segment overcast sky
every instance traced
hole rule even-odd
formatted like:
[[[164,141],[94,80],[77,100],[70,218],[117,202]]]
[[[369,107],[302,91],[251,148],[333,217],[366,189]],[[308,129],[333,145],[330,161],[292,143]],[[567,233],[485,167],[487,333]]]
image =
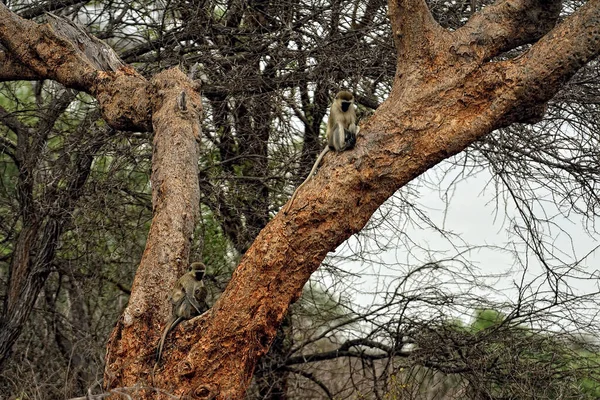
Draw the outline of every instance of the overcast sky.
[[[392,240],[397,244],[378,256],[371,257],[382,262],[336,262],[336,267],[358,275],[351,279],[353,288],[358,290],[352,297],[360,304],[366,306],[378,301],[374,298],[393,287],[392,281],[410,269],[429,261],[455,257],[469,245],[483,247],[462,254],[461,259],[489,278],[481,280],[496,290],[482,289],[478,294],[495,300],[513,302],[518,295],[515,286],[523,281],[532,282],[530,291],[540,291],[540,301],[544,300],[548,286],[544,281],[544,270],[515,234],[513,219],[521,222],[512,203],[507,206],[503,201],[496,203],[494,186],[489,184],[491,175],[484,170],[467,177],[461,175],[459,181],[451,186],[451,182],[457,177],[457,171],[439,178],[450,167],[449,163],[443,163],[428,172],[421,178],[413,182],[410,199],[418,204],[435,224],[453,233],[452,243],[433,229],[405,225],[391,217],[392,223],[401,225],[401,231],[416,244],[408,251],[405,240]],[[569,285],[580,294],[600,292],[600,274],[598,264],[597,240],[584,230],[581,216],[571,214],[570,219],[556,215],[553,220],[564,232],[560,232],[559,228],[544,229],[561,258],[551,261],[556,266],[572,262],[592,252],[582,264],[586,274],[595,274],[592,279],[565,278]],[[373,240],[362,239],[360,244],[354,236],[332,254],[333,258],[347,254],[352,250],[376,248]],[[327,274],[318,273],[314,279],[322,279],[334,291],[341,290]],[[545,205],[546,216],[558,214],[556,208]],[[521,262],[517,261],[511,253],[514,249],[521,254]],[[447,282],[448,287],[455,285],[458,292],[462,282]],[[472,314],[472,310],[460,317],[467,322]],[[457,263],[453,269],[470,268]],[[595,301],[600,303],[600,296],[595,294]],[[484,247],[490,246],[497,246],[495,250]],[[540,196],[547,196],[541,189]],[[378,242],[386,242],[380,237]]]

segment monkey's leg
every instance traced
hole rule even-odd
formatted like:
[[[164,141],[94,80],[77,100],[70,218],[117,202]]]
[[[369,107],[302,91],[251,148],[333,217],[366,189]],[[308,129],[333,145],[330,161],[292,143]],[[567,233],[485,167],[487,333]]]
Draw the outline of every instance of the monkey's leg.
[[[335,150],[338,151],[343,151],[347,148],[346,135],[346,130],[343,125],[342,123],[338,123],[338,125],[333,134],[334,134],[334,140]]]

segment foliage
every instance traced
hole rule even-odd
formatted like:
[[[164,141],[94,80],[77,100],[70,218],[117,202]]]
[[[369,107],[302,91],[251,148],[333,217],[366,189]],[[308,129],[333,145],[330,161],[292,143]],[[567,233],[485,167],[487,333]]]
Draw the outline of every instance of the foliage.
[[[492,309],[476,309],[471,323],[466,326],[453,322],[430,329],[424,333],[416,351],[417,360],[403,368],[390,377],[390,388],[386,395],[388,399],[454,398],[479,398],[596,399],[600,385],[600,350],[596,344],[520,326],[514,326],[514,321],[500,312]],[[417,358],[420,352],[435,351],[439,352],[436,359],[425,366]],[[440,352],[440,347],[427,342],[434,336],[443,337],[446,341],[441,348],[447,350]]]

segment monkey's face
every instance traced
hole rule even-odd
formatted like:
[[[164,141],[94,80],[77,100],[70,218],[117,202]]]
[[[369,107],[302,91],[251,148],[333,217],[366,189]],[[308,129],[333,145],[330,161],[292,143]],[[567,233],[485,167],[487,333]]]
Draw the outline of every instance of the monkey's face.
[[[341,109],[343,112],[347,112],[352,103],[351,101],[342,101],[341,104]]]
[[[205,271],[203,270],[193,270],[194,272],[194,277],[196,281],[201,281],[203,278]]]

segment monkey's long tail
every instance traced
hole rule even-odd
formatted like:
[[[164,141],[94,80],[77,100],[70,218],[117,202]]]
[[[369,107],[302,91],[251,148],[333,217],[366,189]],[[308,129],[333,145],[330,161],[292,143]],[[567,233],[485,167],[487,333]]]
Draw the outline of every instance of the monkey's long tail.
[[[164,343],[169,332],[175,328],[180,322],[184,320],[185,319],[181,317],[175,318],[171,317],[166,326],[161,337],[157,350],[156,357],[156,363],[157,365],[160,361],[164,346]]]
[[[302,183],[295,191],[284,211],[284,214],[288,214],[289,211],[293,203],[298,192],[304,185],[313,175],[318,167],[322,159],[325,155],[326,153],[330,151],[329,147],[327,145],[322,151],[315,162],[308,176]]]

